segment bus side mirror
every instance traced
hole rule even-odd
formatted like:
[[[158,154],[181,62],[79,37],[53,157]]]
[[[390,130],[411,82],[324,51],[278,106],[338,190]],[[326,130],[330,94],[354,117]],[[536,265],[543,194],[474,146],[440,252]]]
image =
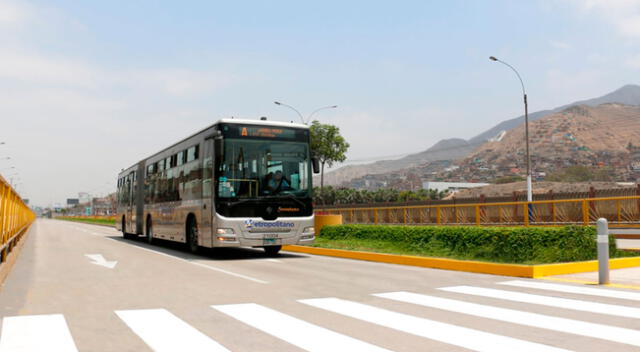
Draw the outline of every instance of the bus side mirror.
[[[316,174],[320,173],[320,169],[319,160],[316,158],[315,157],[311,158],[311,159],[313,171],[314,174]]]

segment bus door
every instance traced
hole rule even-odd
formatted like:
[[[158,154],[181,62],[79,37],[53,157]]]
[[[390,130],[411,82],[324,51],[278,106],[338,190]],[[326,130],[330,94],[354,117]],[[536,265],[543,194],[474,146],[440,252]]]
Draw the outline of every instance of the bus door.
[[[126,227],[129,234],[135,232],[135,203],[136,191],[135,170],[127,176],[127,202],[125,208]]]
[[[204,146],[202,156],[202,197],[201,218],[203,222],[200,230],[202,244],[212,246],[214,233],[213,228],[213,218],[214,212],[213,191],[214,183],[213,181],[214,155],[213,151],[214,147],[214,141],[213,136],[204,140]]]

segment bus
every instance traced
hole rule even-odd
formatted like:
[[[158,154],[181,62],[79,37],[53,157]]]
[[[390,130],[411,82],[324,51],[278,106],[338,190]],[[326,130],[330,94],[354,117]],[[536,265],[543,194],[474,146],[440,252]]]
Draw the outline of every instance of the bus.
[[[312,155],[310,148],[310,131],[308,125],[261,120],[224,119],[168,147],[120,172],[117,181],[117,207],[116,226],[126,238],[144,237],[150,243],[157,239],[180,242],[192,253],[203,247],[262,247],[268,255],[277,255],[284,244],[312,244],[315,239],[312,193],[312,173],[318,173],[318,162]]]

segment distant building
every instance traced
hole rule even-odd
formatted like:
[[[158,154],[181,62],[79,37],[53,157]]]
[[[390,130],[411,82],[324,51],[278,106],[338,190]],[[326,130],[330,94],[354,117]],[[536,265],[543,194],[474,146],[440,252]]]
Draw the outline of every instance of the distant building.
[[[79,204],[79,199],[77,198],[68,198],[66,201],[67,207],[73,207]]]
[[[422,189],[433,189],[438,191],[442,191],[449,190],[453,192],[464,189],[474,188],[481,187],[489,185],[488,183],[484,183],[456,182],[442,182],[426,181],[422,183]]]

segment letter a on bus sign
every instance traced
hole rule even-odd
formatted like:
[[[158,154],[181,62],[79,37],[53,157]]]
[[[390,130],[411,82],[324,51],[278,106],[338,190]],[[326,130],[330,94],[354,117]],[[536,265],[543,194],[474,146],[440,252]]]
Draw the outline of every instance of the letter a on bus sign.
[[[241,132],[241,136],[248,136],[247,128],[245,127],[243,127]]]

